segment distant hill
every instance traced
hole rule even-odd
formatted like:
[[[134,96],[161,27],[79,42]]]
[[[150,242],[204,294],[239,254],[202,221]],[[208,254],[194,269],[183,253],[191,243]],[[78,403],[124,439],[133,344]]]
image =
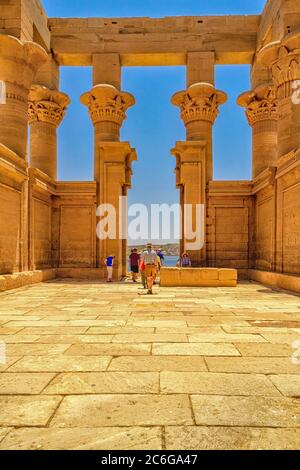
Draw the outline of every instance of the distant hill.
[[[180,249],[179,244],[174,244],[154,245],[153,246],[154,250],[156,250],[161,249],[163,253],[167,256],[179,256]],[[139,252],[140,251],[144,251],[146,249],[146,245],[132,245],[128,246],[128,256],[133,248],[137,248]]]

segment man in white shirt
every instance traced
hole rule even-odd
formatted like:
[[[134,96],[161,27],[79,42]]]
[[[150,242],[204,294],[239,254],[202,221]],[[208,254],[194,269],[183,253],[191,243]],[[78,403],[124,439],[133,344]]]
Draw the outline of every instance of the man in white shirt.
[[[157,259],[157,255],[155,251],[154,251],[151,243],[149,243],[148,242],[146,251],[144,251],[141,258],[145,265],[145,272],[147,280],[148,290],[148,294],[153,294],[152,288],[155,277],[156,277],[158,260]]]

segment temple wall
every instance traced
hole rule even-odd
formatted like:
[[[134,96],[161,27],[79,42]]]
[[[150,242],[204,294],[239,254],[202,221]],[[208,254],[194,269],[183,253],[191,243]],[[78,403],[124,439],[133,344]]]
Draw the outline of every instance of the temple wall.
[[[130,184],[132,170],[131,165],[136,156],[128,143],[120,142],[120,130],[128,108],[134,104],[134,97],[121,90],[121,67],[141,65],[187,65],[187,90],[175,94],[175,106],[183,106],[187,91],[196,93],[185,114],[187,134],[186,141],[178,144],[174,151],[177,159],[177,181],[187,202],[206,203],[206,242],[198,263],[213,267],[238,269],[241,275],[288,288],[291,277],[300,275],[300,152],[299,147],[300,105],[291,104],[291,82],[300,78],[299,37],[296,32],[300,24],[300,2],[293,0],[268,0],[262,15],[249,16],[142,18],[85,18],[47,19],[40,0],[0,0],[0,78],[5,84],[7,102],[0,105],[0,266],[0,275],[16,276],[5,281],[8,286],[25,285],[29,280],[68,275],[89,279],[104,276],[103,257],[110,252],[116,253],[119,279],[126,269],[124,244],[121,240],[102,242],[96,240],[96,206],[101,203],[116,202],[119,195],[126,195]],[[249,181],[212,181],[212,128],[226,95],[213,87],[215,64],[251,63],[252,90],[244,93],[240,105],[245,107],[249,123],[253,129],[253,179]],[[82,96],[95,126],[95,182],[57,182],[57,160],[56,131],[64,116],[70,99],[59,90],[59,68],[63,65],[93,65],[94,88]],[[37,168],[29,168],[27,145],[28,121],[31,126],[31,164]],[[121,119],[117,105],[112,113],[111,100],[117,101],[123,99]],[[20,43],[7,35],[36,44]],[[201,86],[197,96],[195,84],[206,80]],[[215,101],[215,109],[206,106]],[[35,277],[29,274],[41,270]],[[107,84],[114,85],[114,91]]]
[[[3,274],[16,272],[20,270],[20,253],[21,231],[21,191],[11,186],[4,185],[0,183],[0,198],[1,202],[0,207],[0,221],[6,221],[6,223],[0,223],[0,273]]]
[[[50,50],[50,32],[48,28],[48,19],[42,5],[41,0],[2,0],[0,7],[0,32],[14,36],[24,41],[33,41]]]
[[[244,271],[250,267],[252,256],[252,238],[253,200],[251,194],[251,182],[228,182],[217,181],[209,183],[208,204],[207,243],[207,258],[209,266],[232,268],[236,268]]]
[[[278,173],[277,186],[277,236],[276,251],[277,255],[276,264],[276,271],[286,273],[299,275],[300,271],[300,166],[298,161],[297,167],[290,170],[283,174]]]
[[[53,246],[57,259],[57,267],[84,267],[93,268],[96,264],[96,190],[95,183],[57,183],[57,194],[54,199],[53,209],[54,223],[54,241]]]

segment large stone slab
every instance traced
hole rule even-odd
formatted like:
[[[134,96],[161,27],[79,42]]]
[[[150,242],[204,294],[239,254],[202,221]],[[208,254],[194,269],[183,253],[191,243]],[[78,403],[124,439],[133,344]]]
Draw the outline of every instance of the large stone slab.
[[[263,375],[253,374],[238,374],[222,373],[200,372],[176,372],[164,371],[160,373],[160,387],[162,393],[175,393],[202,394],[207,395],[211,394],[216,395],[242,395],[247,396],[251,395],[258,396],[280,396],[280,394],[268,378]]]
[[[133,356],[129,357],[123,356],[124,357],[113,358],[109,366],[108,370],[121,371],[161,371],[165,370],[174,371],[208,371],[203,357],[191,356],[139,356]]]
[[[60,355],[56,356],[48,356],[45,360],[45,356],[27,356],[23,358],[10,367],[10,372],[14,371],[27,372],[81,372],[104,371],[108,366],[112,358],[108,356],[93,357],[83,356],[73,356]]]
[[[51,423],[52,426],[59,427],[91,427],[114,426],[148,426],[186,424],[193,424],[190,404],[188,396],[182,395],[91,395],[89,396],[73,396],[65,397],[62,404]]]
[[[257,357],[291,357],[294,350],[293,350],[291,345],[281,344],[259,343],[235,343],[236,348],[239,350],[242,356]]]
[[[236,287],[237,283],[237,270],[235,269],[202,268],[172,268],[162,267],[160,274],[160,285],[163,287],[230,287]]]
[[[267,450],[300,450],[300,429],[283,429],[269,428],[239,427],[193,426],[174,426],[165,428],[165,437],[166,449],[171,450]],[[6,437],[5,441],[9,440]]]
[[[93,450],[97,451],[102,450],[162,450],[162,431],[161,427],[107,427],[103,428],[45,428],[28,428],[16,429],[9,433],[9,428],[2,434],[8,436],[0,443],[0,450]],[[0,442],[1,440],[1,429],[0,431]]]
[[[268,341],[258,334],[240,334],[218,333],[200,333],[198,334],[194,334],[188,335],[189,342],[193,343],[197,343],[197,342],[201,343],[206,342],[216,343],[220,342],[225,343],[233,343],[237,342],[239,343],[243,342],[250,343],[259,343],[257,342],[265,343]]]
[[[151,334],[144,334],[138,333],[136,334],[121,334],[115,335],[112,341],[114,343],[171,343],[188,342],[187,336],[183,334],[155,334],[157,333]]]
[[[165,344],[160,343],[152,345],[152,355],[163,355],[196,356],[235,356],[239,356],[240,354],[236,348],[232,344],[218,343],[181,343]]]
[[[19,373],[3,372],[0,376],[0,395],[15,395],[20,394],[24,395],[28,394],[32,395],[41,393],[46,386],[55,376],[55,374],[49,373]]]
[[[287,373],[292,374],[300,374],[300,367],[293,364],[292,363],[290,358],[274,357],[236,357],[232,358],[222,357],[207,357],[205,360],[209,370],[213,372],[229,372],[244,373],[267,374],[283,374]]]
[[[92,372],[86,373],[67,373],[61,374],[53,380],[49,386],[44,391],[45,394],[57,394],[64,395],[114,393],[118,394],[131,393],[135,394],[142,393],[159,393],[159,374],[152,372]]]
[[[62,397],[40,396],[0,396],[0,426],[46,426],[51,417],[61,401]]]
[[[133,355],[133,356],[140,355],[149,355],[151,352],[151,344],[130,344],[128,343],[124,344],[113,343],[109,344],[82,344],[72,345],[64,355],[77,356],[84,356],[82,355],[93,356],[106,355],[117,356],[126,355],[124,356]]]
[[[286,375],[274,375],[270,376],[270,378],[274,384],[280,391],[284,396],[293,397],[300,397],[300,376],[297,376],[289,374],[284,374]],[[300,368],[300,366],[294,366],[296,367]]]
[[[210,396],[193,395],[191,399],[196,422],[197,425],[222,426],[242,426],[290,428],[300,428],[300,404],[299,400],[282,397],[272,397],[268,396],[264,397]]]

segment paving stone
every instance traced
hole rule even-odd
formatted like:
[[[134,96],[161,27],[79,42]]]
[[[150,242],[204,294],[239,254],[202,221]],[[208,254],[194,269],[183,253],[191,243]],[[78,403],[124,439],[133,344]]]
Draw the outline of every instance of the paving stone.
[[[87,373],[67,373],[61,374],[53,380],[49,386],[44,391],[45,394],[58,394],[62,395],[89,394],[114,393],[116,394],[133,393],[137,394],[142,393],[159,393],[159,374],[152,372],[91,372]]]
[[[188,340],[186,335],[182,334],[155,334],[157,333],[151,334],[142,334],[136,333],[138,334],[121,334],[114,336],[112,342],[115,343],[172,343],[187,342]]]
[[[80,344],[71,346],[65,354],[65,355],[78,356],[85,355],[89,356],[108,355],[114,356],[129,355],[147,355],[151,353],[151,344],[120,344],[116,343],[114,344]]]
[[[162,393],[180,393],[212,395],[241,395],[248,396],[252,395],[265,396],[280,396],[280,394],[268,378],[263,375],[253,374],[237,374],[223,373],[201,372],[180,372],[164,371],[160,373],[160,387]]]
[[[7,436],[1,443],[1,429],[0,432],[0,450],[106,450],[162,450],[162,432],[161,427],[106,427],[104,428],[34,428],[25,428],[14,430],[10,433],[8,428],[5,434]]]
[[[46,327],[26,327],[22,330],[22,334],[37,335],[77,335],[85,333],[88,329],[88,327],[53,327],[50,326]]]
[[[192,357],[182,356],[134,356],[128,357],[124,356],[122,357],[113,358],[109,366],[108,370],[123,371],[161,371],[165,370],[174,371],[206,371],[207,369],[203,357],[191,356]]]
[[[18,357],[9,356],[11,357],[6,357],[6,362],[4,364],[0,364],[0,372],[4,372],[6,370],[20,359],[21,359],[22,356],[16,356]]]
[[[77,344],[84,343],[108,343],[112,342],[113,335],[90,335],[86,334],[84,335],[43,335],[36,340],[37,343],[50,344],[74,344],[79,343]]]
[[[45,426],[48,422],[58,406],[61,400],[59,396],[54,397],[48,396],[11,396],[0,396],[0,426]]]
[[[4,340],[6,344],[21,344],[19,343],[28,344],[33,343],[39,340],[40,336],[34,335],[25,335],[17,334],[15,335],[9,335],[5,336]]]
[[[300,429],[287,429],[265,428],[209,426],[174,426],[165,428],[165,441],[167,450],[258,450],[293,450],[300,449]]]
[[[7,373],[3,372],[0,376],[0,395],[21,394],[37,394],[41,393],[46,386],[55,376],[55,374],[47,373]]]
[[[193,334],[188,336],[189,342],[193,343],[197,342],[201,343],[205,342],[218,343],[216,342],[227,343],[232,343],[236,342],[241,343],[241,342],[252,343],[262,342],[266,343],[266,340],[261,336],[257,334],[238,334],[216,333],[202,333],[200,334]]]
[[[80,372],[99,371],[104,371],[108,366],[112,358],[103,356],[98,357],[76,356],[70,356],[61,355],[57,356],[48,356],[46,360],[44,356],[27,356],[23,358],[10,367],[9,371],[11,372],[15,371],[26,372],[71,372],[76,371]]]
[[[263,333],[263,337],[269,342],[275,344],[286,344],[291,345],[294,341],[299,340],[300,342],[300,335],[296,333],[285,333],[280,334],[274,333]]]
[[[186,424],[193,424],[189,399],[188,396],[182,395],[107,395],[73,396],[66,396],[51,423],[54,427],[82,427],[88,422],[90,427],[115,426],[148,426]]]
[[[239,356],[240,354],[236,348],[232,344],[218,343],[190,343],[186,344],[182,343],[174,343],[170,344],[153,344],[152,349],[152,355],[178,355],[187,356],[191,355],[208,356],[218,356],[216,355],[225,356]]]
[[[34,356],[32,355],[42,356],[42,355],[46,356],[60,354],[67,350],[71,346],[68,344],[51,345],[45,344],[39,344],[36,343],[32,344],[28,344],[24,345],[20,344],[7,344],[7,356],[29,355]]]
[[[220,426],[250,426],[259,427],[300,428],[300,402],[296,399],[281,397],[259,397],[223,396],[216,396],[192,395],[191,399],[196,422],[197,425]]]
[[[286,375],[274,375],[270,376],[271,380],[284,396],[291,397],[300,397],[300,376],[293,375],[289,374],[284,374]],[[300,366],[295,366],[293,367],[298,367],[299,370]],[[300,374],[300,370],[299,371]]]
[[[293,365],[290,358],[257,357],[236,357],[232,358],[222,357],[207,357],[205,360],[209,371],[216,372],[235,372],[239,373],[278,374],[290,373],[291,374],[300,374],[300,366]]]
[[[0,427],[0,443],[11,430],[13,428],[6,428],[2,427],[1,429]],[[0,448],[1,450],[1,446],[0,444]]]
[[[291,345],[280,344],[262,343],[248,343],[250,344],[242,343],[235,343],[235,347],[238,349],[242,356],[246,356],[255,357],[255,356],[262,357],[291,357],[293,352]]]

